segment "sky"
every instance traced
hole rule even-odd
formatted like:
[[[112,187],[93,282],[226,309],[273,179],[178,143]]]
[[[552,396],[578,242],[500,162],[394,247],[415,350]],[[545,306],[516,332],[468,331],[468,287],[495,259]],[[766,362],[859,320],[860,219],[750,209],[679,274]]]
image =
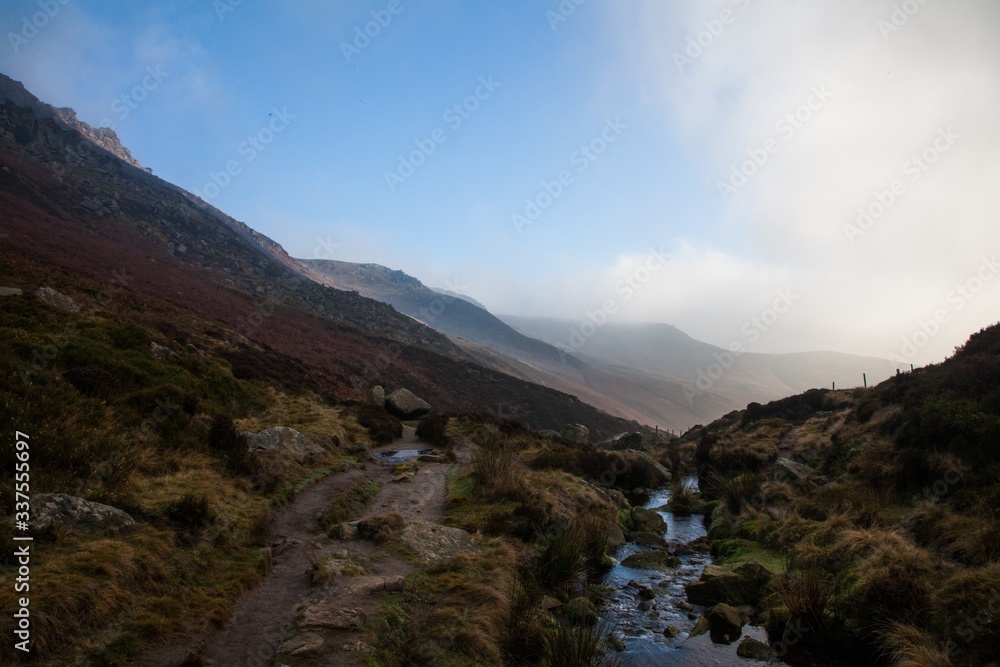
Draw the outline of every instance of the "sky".
[[[1000,4],[993,0],[817,0],[807,3],[747,0],[678,3],[659,0],[511,0],[483,2],[389,0],[372,2],[209,0],[145,3],[73,0],[8,0],[0,6],[0,69],[49,104],[73,107],[84,122],[112,127],[140,163],[277,241],[294,257],[377,263],[405,271],[427,284],[469,294],[497,313],[557,317],[576,322],[666,322],[705,342],[762,352],[832,350],[922,364],[943,360],[974,331],[1000,320],[1000,122]]]

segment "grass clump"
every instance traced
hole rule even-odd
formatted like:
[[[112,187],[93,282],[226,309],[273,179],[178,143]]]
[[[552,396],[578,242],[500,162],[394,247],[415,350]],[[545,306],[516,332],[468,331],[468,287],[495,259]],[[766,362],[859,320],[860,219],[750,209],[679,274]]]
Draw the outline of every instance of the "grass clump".
[[[349,489],[341,493],[324,511],[319,520],[321,526],[325,531],[337,525],[354,519],[369,506],[381,489],[381,484],[369,479],[364,479],[357,482]]]

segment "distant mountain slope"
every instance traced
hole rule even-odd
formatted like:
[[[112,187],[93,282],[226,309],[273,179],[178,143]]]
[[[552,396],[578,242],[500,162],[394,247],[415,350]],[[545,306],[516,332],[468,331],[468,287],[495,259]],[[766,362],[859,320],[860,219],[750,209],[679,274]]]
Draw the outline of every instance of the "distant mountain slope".
[[[57,117],[38,117],[31,98],[27,107],[9,99],[0,105],[0,227],[0,284],[32,292],[44,284],[85,302],[101,298],[101,306],[158,327],[183,327],[215,342],[210,346],[232,363],[234,373],[247,377],[268,377],[292,388],[310,388],[331,401],[362,397],[368,386],[380,382],[390,390],[406,386],[442,410],[496,410],[539,428],[555,428],[572,421],[588,425],[599,438],[632,428],[628,422],[600,411],[567,394],[479,366],[447,337],[386,305],[351,292],[331,289],[304,277],[302,268],[277,244],[180,189],[134,166]],[[38,372],[62,372],[63,357],[58,357]]]

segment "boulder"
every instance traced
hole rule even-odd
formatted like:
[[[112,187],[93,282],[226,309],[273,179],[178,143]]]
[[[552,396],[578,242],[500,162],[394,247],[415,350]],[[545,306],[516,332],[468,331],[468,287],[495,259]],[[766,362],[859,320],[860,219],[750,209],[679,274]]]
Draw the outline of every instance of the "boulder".
[[[745,659],[752,660],[768,661],[774,659],[776,655],[774,650],[766,644],[750,637],[745,637],[737,648],[737,656]]]
[[[75,531],[113,533],[135,524],[134,519],[127,513],[117,508],[65,494],[54,494],[44,493],[33,495],[30,501],[31,511],[31,527],[36,530],[43,530],[56,521]]]
[[[398,539],[399,543],[415,552],[422,561],[431,564],[435,564],[449,560],[460,554],[476,554],[481,553],[482,549],[473,537],[467,532],[459,528],[447,527],[428,522],[415,522],[408,525],[399,532]]]
[[[611,449],[619,451],[632,450],[644,450],[647,446],[641,433],[637,432],[633,432],[624,434],[615,439],[612,444]]]
[[[701,617],[697,622],[692,630],[689,635],[689,639],[698,636],[710,631],[710,624],[707,618]]]
[[[297,431],[288,427],[276,426],[262,431],[256,434],[251,432],[242,432],[247,440],[249,451],[268,451],[280,453],[300,463],[311,455],[325,453],[324,449],[310,441]]]
[[[641,532],[632,536],[632,540],[639,546],[665,548],[667,547],[667,542],[660,534],[652,532]]]
[[[613,524],[608,531],[608,538],[607,547],[608,551],[613,551],[627,543],[623,532],[617,524]]]
[[[407,389],[403,388],[396,391],[385,397],[385,408],[391,414],[402,420],[416,419],[430,413],[431,407],[429,404],[415,395]]]
[[[709,606],[721,603],[732,605],[756,605],[765,595],[774,574],[753,560],[737,565],[706,565],[700,579],[685,586],[688,600],[694,604]]]
[[[379,385],[375,385],[367,391],[367,404],[381,408],[385,408],[386,396],[383,387]]]
[[[320,651],[324,645],[324,640],[322,636],[315,632],[306,632],[297,635],[283,643],[278,650],[279,654],[285,654],[293,656],[307,655]]]
[[[18,288],[4,287],[0,287],[0,297],[5,296],[17,296],[22,294],[22,290]]]
[[[170,348],[159,344],[155,342],[150,342],[150,351],[154,358],[161,362],[165,362],[179,359],[180,355]]]
[[[679,559],[671,555],[666,551],[657,550],[649,552],[633,554],[624,559],[621,564],[624,566],[638,569],[655,570],[666,570],[679,567],[680,563]]]
[[[630,512],[632,520],[638,532],[647,532],[656,533],[661,535],[667,530],[667,526],[666,522],[660,514],[652,510],[646,509],[642,507],[633,507]]]
[[[582,444],[588,443],[589,439],[589,430],[587,427],[580,424],[570,424],[563,427],[560,431],[559,435],[563,438],[572,442]]]
[[[743,620],[738,612],[727,604],[718,604],[707,609],[705,616],[709,623],[712,640],[721,643],[730,643],[739,637],[743,626]]]
[[[80,313],[81,309],[73,299],[49,287],[40,287],[34,294],[34,295],[52,306],[65,311],[73,313]]]
[[[549,429],[544,429],[537,432],[538,436],[544,438],[551,439],[559,436],[559,432]]]
[[[681,632],[676,626],[672,625],[668,625],[663,632],[664,636],[668,638],[672,638],[678,636]]]
[[[787,483],[803,491],[808,492],[827,483],[827,478],[811,467],[785,458],[778,458],[773,467],[771,475],[771,480]]]

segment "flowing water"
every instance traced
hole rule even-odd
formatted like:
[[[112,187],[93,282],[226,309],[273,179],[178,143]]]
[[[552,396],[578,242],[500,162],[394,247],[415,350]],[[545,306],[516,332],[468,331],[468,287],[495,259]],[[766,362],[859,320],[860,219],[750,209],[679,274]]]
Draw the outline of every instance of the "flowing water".
[[[623,655],[633,667],[660,665],[759,665],[763,663],[739,658],[736,651],[739,641],[726,645],[714,644],[706,634],[687,640],[688,635],[705,611],[704,607],[695,605],[695,620],[688,619],[688,613],[676,605],[686,601],[684,585],[698,579],[705,565],[711,561],[711,555],[703,552],[680,556],[681,567],[667,571],[640,570],[623,566],[620,562],[631,554],[651,550],[628,542],[615,554],[616,566],[604,577],[603,585],[618,591],[607,601],[604,613],[616,626],[618,635],[624,640],[627,650]],[[670,512],[658,511],[669,526],[664,536],[669,543],[678,544],[689,542],[707,534],[701,515],[675,516]],[[647,611],[638,611],[641,601],[637,590],[627,586],[632,580],[645,586],[665,588],[668,592],[650,601],[652,607]],[[671,495],[668,489],[651,494],[645,508],[655,509],[666,504]],[[767,639],[764,629],[746,625],[742,634],[766,643]],[[682,632],[672,639],[664,635],[664,629],[672,624]],[[686,485],[696,487],[696,477],[684,479]]]

